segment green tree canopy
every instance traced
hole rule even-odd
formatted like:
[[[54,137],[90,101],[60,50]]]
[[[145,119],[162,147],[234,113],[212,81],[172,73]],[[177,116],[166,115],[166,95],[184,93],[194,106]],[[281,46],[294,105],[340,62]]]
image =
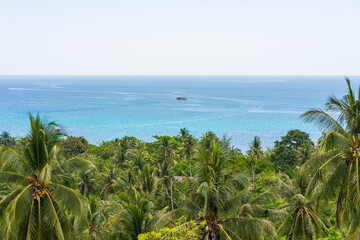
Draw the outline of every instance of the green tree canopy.
[[[282,171],[288,174],[293,175],[293,170],[297,163],[298,159],[298,155],[297,150],[303,146],[307,145],[314,146],[314,145],[310,138],[308,133],[303,132],[299,130],[290,130],[286,135],[282,137],[280,141],[275,141],[275,146],[270,156],[270,160],[274,163],[275,167],[280,167],[281,171]]]
[[[90,148],[90,144],[89,143],[84,137],[78,137],[70,136],[61,142],[61,153],[67,158],[73,157],[83,153],[88,149]]]

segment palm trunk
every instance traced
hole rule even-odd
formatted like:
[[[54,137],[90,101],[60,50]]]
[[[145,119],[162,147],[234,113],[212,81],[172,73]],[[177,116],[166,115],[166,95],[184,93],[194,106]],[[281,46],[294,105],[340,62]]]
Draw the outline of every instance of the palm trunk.
[[[191,162],[189,166],[190,168],[190,177],[192,177],[191,166]]]
[[[170,198],[171,202],[171,207],[172,211],[174,209],[173,198],[173,185],[172,178],[170,178],[170,190],[169,187],[169,183],[167,178],[166,177],[164,184],[165,182],[165,191],[168,197]]]
[[[357,229],[356,234],[356,240],[359,240],[359,229]]]
[[[255,173],[255,169],[257,161],[257,157],[255,157],[255,163],[252,164],[252,181],[255,187],[255,176],[256,178]]]
[[[171,202],[171,206],[172,210],[174,210],[173,195],[173,189],[172,178],[170,181],[171,189],[170,190]]]
[[[255,177],[254,168],[254,164],[252,164],[252,181],[254,185],[255,183]]]
[[[278,172],[279,184],[279,188],[281,184],[280,182],[280,178],[281,170],[280,172],[281,166],[278,166]]]

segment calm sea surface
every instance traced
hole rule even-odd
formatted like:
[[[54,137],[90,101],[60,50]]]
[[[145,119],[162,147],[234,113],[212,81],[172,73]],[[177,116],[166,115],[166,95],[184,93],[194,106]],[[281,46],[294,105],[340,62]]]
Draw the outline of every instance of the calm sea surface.
[[[245,150],[255,135],[260,136],[264,146],[270,146],[290,129],[299,129],[310,133],[313,140],[319,136],[317,129],[299,119],[299,115],[311,107],[321,107],[332,92],[339,97],[344,95],[346,88],[344,77],[321,77],[251,76],[138,76],[0,76],[0,131],[8,130],[14,136],[24,136],[28,130],[28,112],[39,113],[51,120],[56,120],[69,135],[84,136],[92,143],[96,144],[102,141],[129,135],[148,141],[153,141],[152,135],[177,135],[180,128],[186,127],[199,138],[205,131],[213,131],[220,135],[226,134],[231,138],[234,145]],[[350,77],[354,87],[358,89],[360,77]],[[187,97],[187,101],[176,101],[177,96]]]

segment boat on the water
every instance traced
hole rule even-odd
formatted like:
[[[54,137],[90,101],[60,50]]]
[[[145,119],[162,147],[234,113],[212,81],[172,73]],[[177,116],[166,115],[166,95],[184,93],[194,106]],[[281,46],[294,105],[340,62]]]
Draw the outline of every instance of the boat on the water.
[[[176,100],[187,100],[187,98],[185,97],[177,97]]]

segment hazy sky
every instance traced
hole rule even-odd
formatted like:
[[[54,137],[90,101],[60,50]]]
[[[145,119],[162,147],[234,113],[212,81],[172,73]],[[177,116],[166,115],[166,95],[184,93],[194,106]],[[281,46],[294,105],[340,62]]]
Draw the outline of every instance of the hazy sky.
[[[261,75],[312,75],[316,74],[329,75],[360,75],[360,0],[354,0],[185,0],[56,0],[0,0],[0,74],[133,74],[137,75],[150,74]]]

